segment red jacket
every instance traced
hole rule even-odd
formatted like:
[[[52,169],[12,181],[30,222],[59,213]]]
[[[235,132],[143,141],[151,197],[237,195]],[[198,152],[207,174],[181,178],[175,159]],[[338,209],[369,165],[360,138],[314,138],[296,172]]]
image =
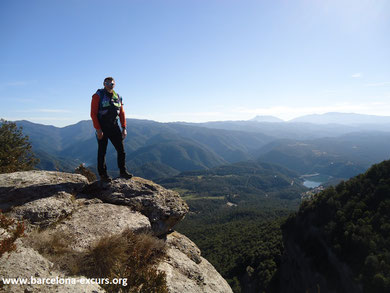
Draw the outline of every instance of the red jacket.
[[[92,96],[91,109],[91,115],[90,113],[93,123],[93,125],[96,130],[100,130],[101,128],[98,118],[99,107],[100,99],[99,95],[96,93]],[[123,107],[123,103],[121,106],[119,115],[120,121],[122,128],[126,128],[126,124],[125,113]]]

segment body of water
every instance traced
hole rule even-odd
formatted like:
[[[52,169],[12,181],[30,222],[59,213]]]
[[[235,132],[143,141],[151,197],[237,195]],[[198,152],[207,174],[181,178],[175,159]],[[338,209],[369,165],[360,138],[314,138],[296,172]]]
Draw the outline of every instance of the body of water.
[[[307,180],[306,179],[303,183],[304,186],[308,188],[314,188],[319,186],[324,182],[319,182]]]
[[[327,175],[323,175],[316,173],[317,174],[309,175],[304,175],[302,176],[304,179],[303,185],[308,188],[313,188],[317,187],[326,182],[330,180],[332,177]]]

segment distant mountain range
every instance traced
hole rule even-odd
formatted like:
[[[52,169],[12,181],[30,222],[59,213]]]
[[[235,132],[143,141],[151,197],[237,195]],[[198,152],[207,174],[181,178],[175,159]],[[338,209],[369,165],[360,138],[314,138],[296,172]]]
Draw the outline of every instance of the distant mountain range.
[[[152,179],[171,177],[185,171],[204,170],[223,165],[246,161],[266,162],[283,166],[302,174],[317,172],[340,178],[348,178],[365,170],[372,164],[390,157],[390,127],[384,124],[343,125],[337,124],[318,124],[303,122],[274,122],[242,121],[228,121],[201,123],[161,123],[149,120],[127,119],[128,135],[125,141],[126,163],[130,170],[137,175]],[[71,171],[81,163],[96,169],[97,145],[93,127],[91,121],[81,121],[76,124],[61,128],[33,123],[26,121],[17,121],[18,125],[23,127],[23,132],[29,136],[34,151],[41,160],[39,169]],[[109,170],[114,176],[117,172],[116,153],[110,143],[107,152],[107,164]]]
[[[295,171],[301,174],[308,174],[317,173],[330,175],[337,178],[348,178],[363,172],[371,165],[381,161],[390,157],[390,132],[359,132],[342,135],[338,137],[319,138],[310,140],[277,140],[261,148],[255,157],[258,157],[261,161],[280,165]]]
[[[128,135],[125,141],[125,150],[127,154],[127,159],[126,163],[130,169],[143,174],[152,174],[153,164],[159,172],[155,174],[162,177],[169,175],[177,174],[183,171],[198,170],[206,169],[225,164],[252,159],[251,153],[260,147],[273,140],[273,138],[263,134],[213,129],[184,125],[177,123],[161,123],[145,120],[127,119],[127,126]],[[23,132],[29,136],[34,151],[42,161],[38,167],[49,170],[57,168],[68,172],[81,163],[94,167],[96,164],[97,144],[91,121],[82,121],[76,124],[62,128],[37,124],[26,121],[17,121],[18,125],[23,127]],[[116,171],[116,152],[110,143],[107,152],[107,163],[109,170]]]
[[[279,123],[301,123],[324,124],[337,124],[342,125],[357,126],[375,124],[386,124],[388,127],[390,124],[390,116],[383,116],[362,114],[350,113],[328,112],[330,113],[318,114],[312,114],[299,117],[286,121],[274,116],[259,115],[249,120],[250,121],[262,122]]]
[[[312,114],[299,117],[286,121],[274,116],[265,116],[259,115],[249,120],[249,121],[264,122],[276,123],[280,122],[293,123],[301,123],[324,124],[334,124],[356,126],[368,124],[390,124],[390,116],[383,116],[362,114],[350,113],[328,112],[330,113],[318,114]]]
[[[251,119],[250,121],[265,122],[283,122],[285,121],[281,119],[273,116],[261,115],[257,115],[257,116]]]
[[[298,122],[320,124],[331,124],[352,125],[375,124],[390,124],[390,116],[381,116],[360,114],[350,113],[345,113],[329,112],[331,113],[320,114],[316,114],[308,115],[296,118],[289,121],[290,122]]]

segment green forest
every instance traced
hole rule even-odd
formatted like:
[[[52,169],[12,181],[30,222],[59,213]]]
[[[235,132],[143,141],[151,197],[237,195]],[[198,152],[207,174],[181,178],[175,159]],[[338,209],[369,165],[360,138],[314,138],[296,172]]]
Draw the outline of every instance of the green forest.
[[[294,234],[293,238],[312,259],[323,259],[315,266],[326,276],[332,276],[332,266],[327,264],[327,260],[319,249],[310,249],[311,243],[304,240],[316,236],[308,235],[308,223],[319,232],[321,238],[343,263],[347,264],[352,271],[354,281],[361,284],[364,292],[390,292],[390,161],[385,161],[371,167],[368,171],[334,187],[330,187],[310,200],[303,202],[297,214],[290,217],[283,227],[283,233]]]
[[[198,245],[202,252],[202,256],[212,263],[221,275],[228,281],[234,292],[242,292],[242,289],[256,288],[258,290],[266,290],[275,285],[271,282],[277,280],[275,277],[283,251],[282,235],[280,227],[281,220],[287,217],[291,209],[270,206],[265,204],[263,208],[259,205],[227,208],[205,212],[202,216],[198,214],[190,215],[175,228],[187,236]]]
[[[390,160],[382,163],[372,166],[368,171],[334,187],[329,187],[322,192],[301,203],[299,197],[301,190],[291,190],[285,185],[286,189],[273,189],[273,180],[267,181],[265,175],[258,184],[265,180],[268,184],[262,186],[256,196],[255,184],[251,185],[229,184],[229,182],[240,182],[239,175],[243,176],[242,168],[237,168],[233,174],[231,169],[222,176],[224,168],[215,168],[210,171],[184,173],[180,178],[166,180],[165,184],[172,188],[176,186],[178,190],[184,191],[184,196],[192,212],[177,226],[177,230],[185,234],[199,246],[204,257],[209,260],[229,283],[235,292],[279,292],[279,279],[281,260],[284,253],[285,241],[294,241],[313,262],[316,270],[338,290],[335,270],[318,243],[326,243],[327,247],[336,255],[340,262],[350,268],[354,282],[360,286],[364,292],[390,292],[390,217],[388,212],[390,208]],[[238,195],[235,199],[226,196],[229,190]],[[274,192],[271,199],[264,196],[265,190]],[[319,232],[313,236],[309,232],[313,229]],[[211,176],[218,176],[217,180],[209,180]],[[228,200],[238,205],[227,205]]]
[[[302,184],[296,173],[271,164],[251,162],[243,162],[202,171],[184,172],[177,176],[158,181],[164,186],[179,191],[190,207],[190,213],[174,228],[187,236],[199,246],[204,257],[213,264],[218,271],[228,281],[234,292],[244,292],[248,290],[255,290],[268,292],[277,285],[277,271],[283,251],[282,233],[280,227],[281,223],[292,212],[297,210],[300,202],[300,194],[307,190]]]

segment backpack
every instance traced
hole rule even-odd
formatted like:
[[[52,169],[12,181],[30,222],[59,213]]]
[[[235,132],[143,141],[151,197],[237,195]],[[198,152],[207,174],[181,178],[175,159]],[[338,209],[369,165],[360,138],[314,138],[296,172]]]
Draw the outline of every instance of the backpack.
[[[114,90],[112,97],[111,97],[107,95],[105,90],[104,89],[100,89],[96,92],[99,96],[99,107],[98,116],[99,122],[104,123],[113,124],[117,122],[122,104],[122,99]]]

